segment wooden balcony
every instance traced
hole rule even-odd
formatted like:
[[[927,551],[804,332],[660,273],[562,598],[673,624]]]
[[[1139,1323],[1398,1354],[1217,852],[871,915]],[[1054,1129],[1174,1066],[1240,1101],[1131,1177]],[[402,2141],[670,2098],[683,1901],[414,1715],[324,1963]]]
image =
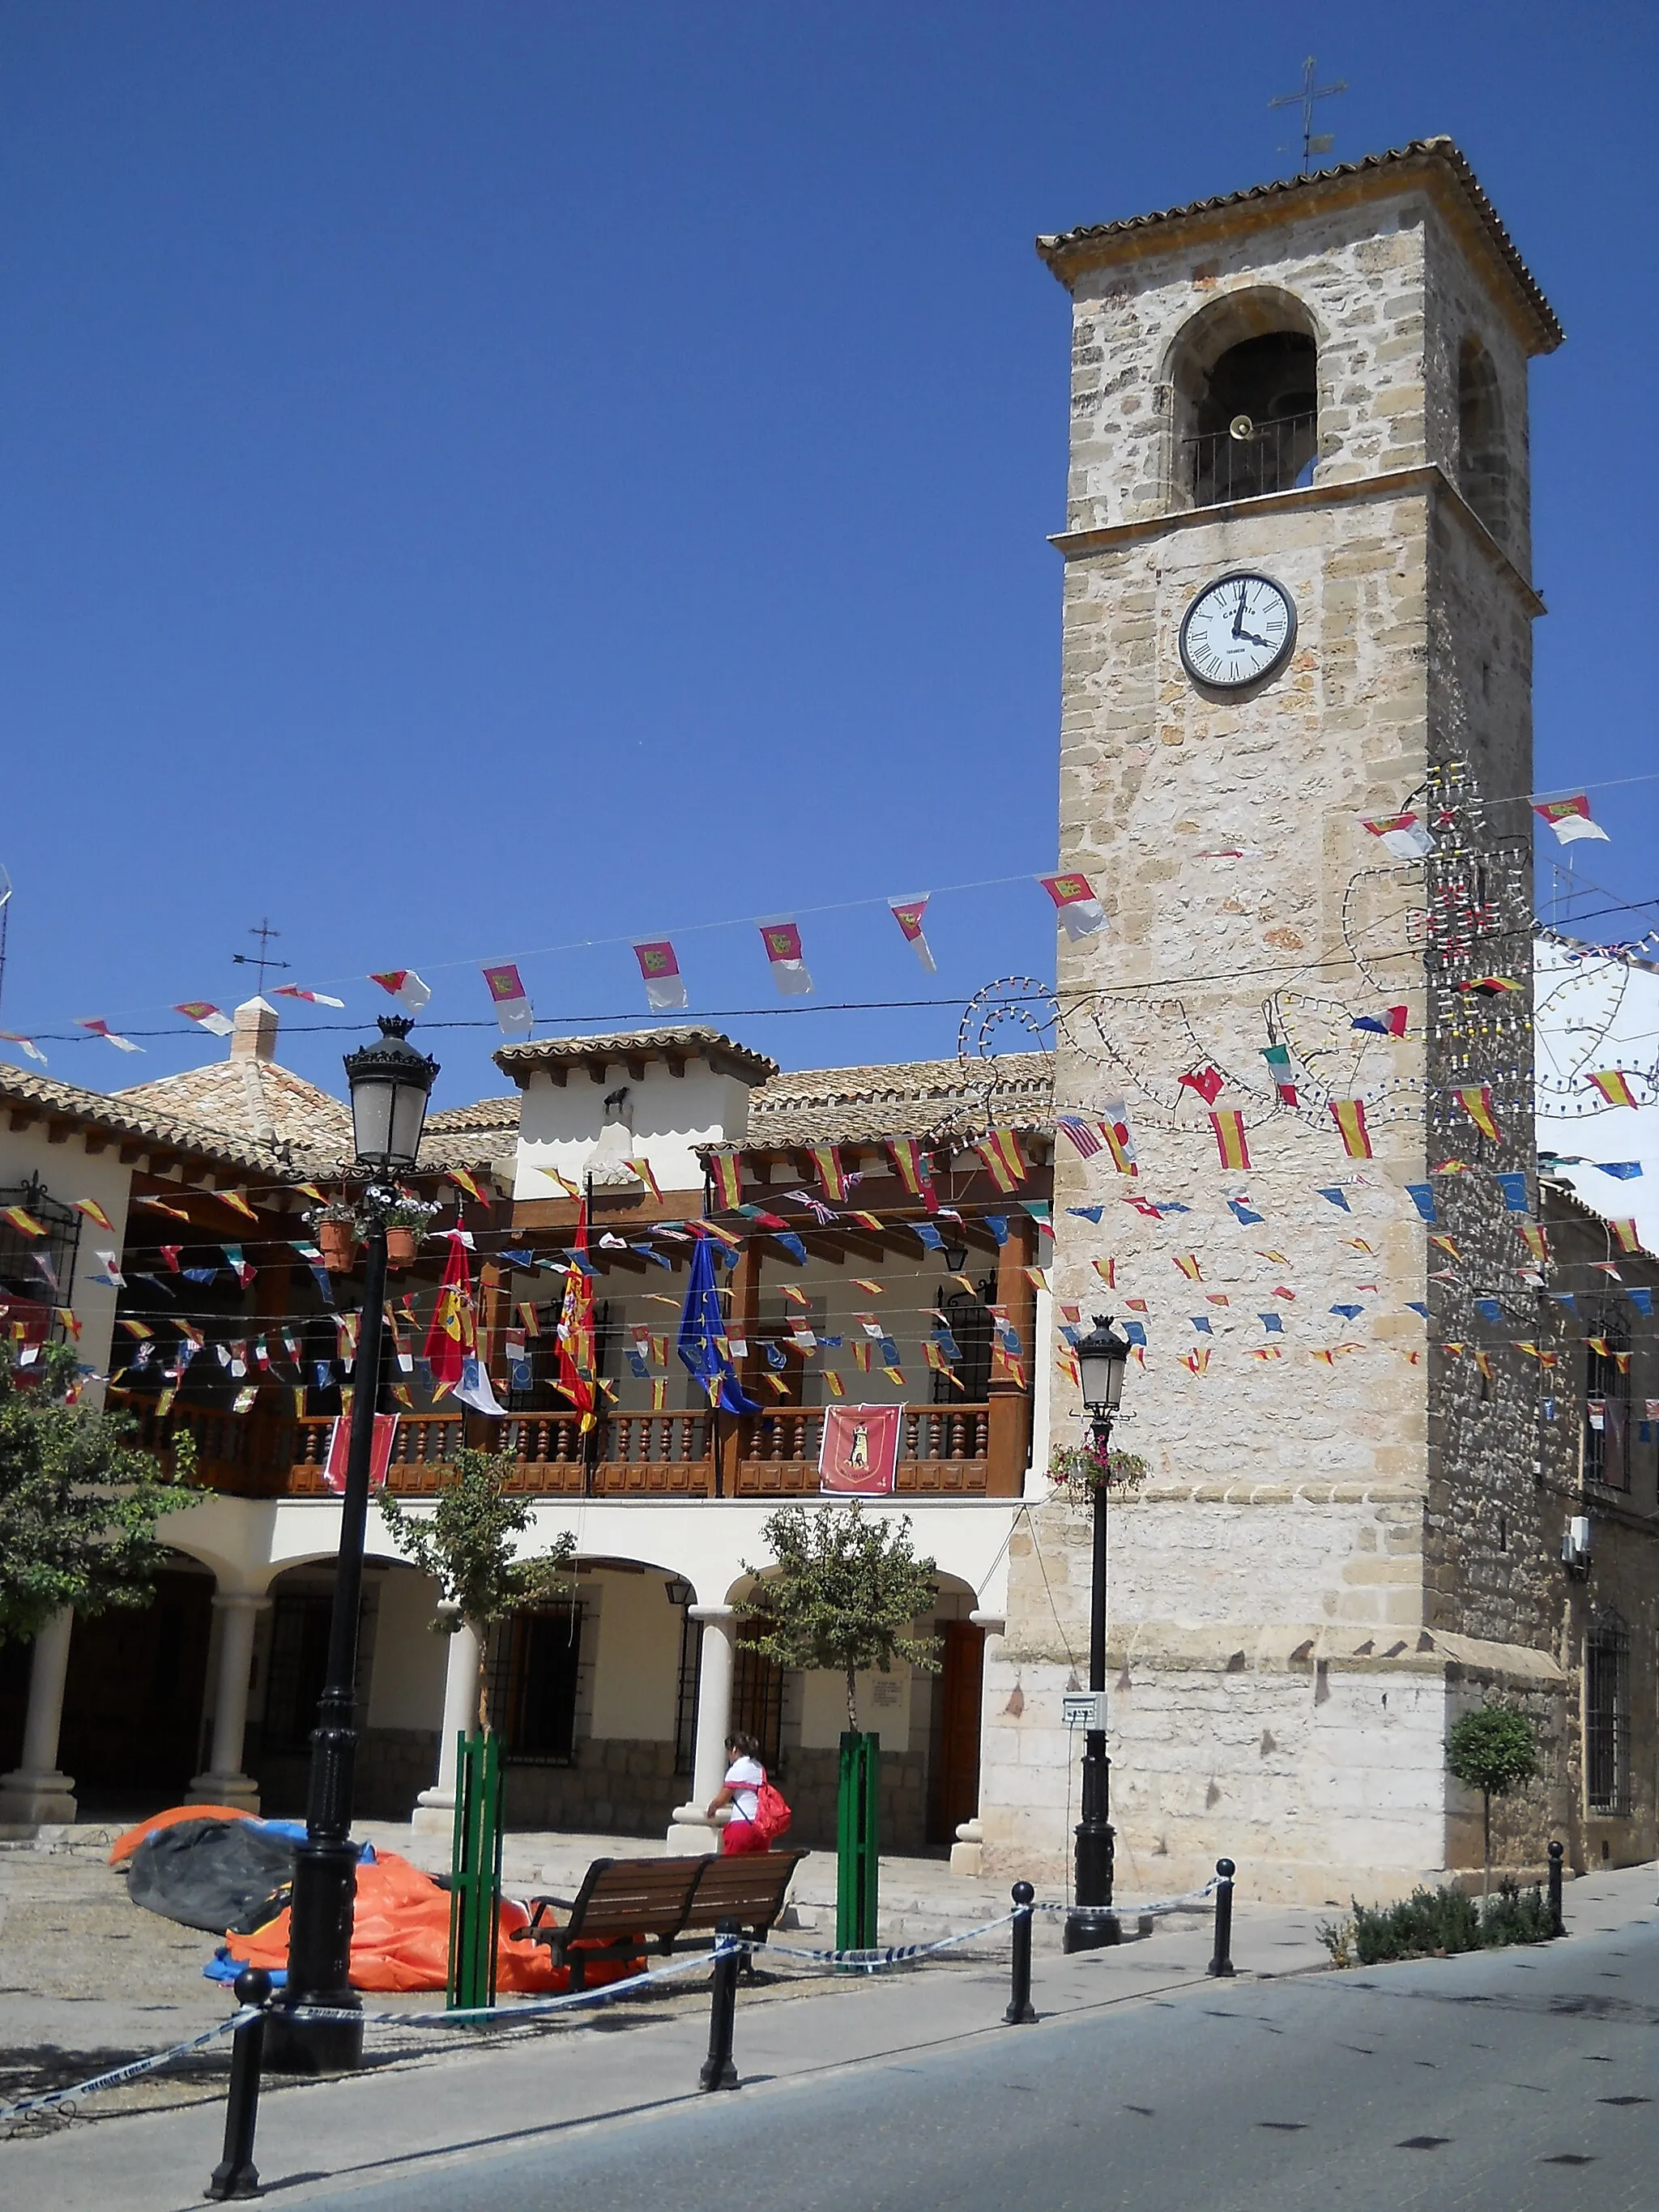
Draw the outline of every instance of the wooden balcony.
[[[714,1421],[706,1411],[611,1414],[584,1448],[578,1415],[563,1413],[514,1416],[492,1432],[490,1442],[514,1462],[507,1489],[521,1496],[611,1498],[699,1498],[720,1494],[757,1499],[817,1494],[823,1411],[784,1407],[720,1424],[720,1485],[716,1484]],[[242,1416],[192,1407],[159,1421],[149,1408],[135,1408],[143,1443],[165,1460],[180,1430],[196,1439],[198,1479],[218,1492],[244,1497],[323,1497],[332,1417]],[[1029,1401],[1012,1394],[981,1404],[906,1407],[896,1489],[901,1496],[948,1498],[1020,1495]],[[388,1480],[399,1496],[433,1495],[464,1441],[465,1420],[459,1413],[400,1415]]]

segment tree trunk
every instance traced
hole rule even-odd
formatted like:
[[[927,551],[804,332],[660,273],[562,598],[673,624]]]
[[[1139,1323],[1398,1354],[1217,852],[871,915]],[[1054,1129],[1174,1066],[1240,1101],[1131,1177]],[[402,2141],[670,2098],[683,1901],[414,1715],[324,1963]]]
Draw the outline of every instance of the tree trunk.
[[[1489,1897],[1491,1851],[1491,1790],[1483,1790],[1483,1882],[1482,1904],[1483,1919]]]
[[[848,1727],[854,1733],[860,1731],[856,1703],[856,1670],[849,1666],[846,1671],[846,1681]]]

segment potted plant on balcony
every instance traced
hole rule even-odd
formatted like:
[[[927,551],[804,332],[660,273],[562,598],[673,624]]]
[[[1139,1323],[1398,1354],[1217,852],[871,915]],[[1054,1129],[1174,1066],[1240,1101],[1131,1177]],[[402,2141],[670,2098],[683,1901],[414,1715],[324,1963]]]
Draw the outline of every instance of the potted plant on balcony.
[[[356,1210],[350,1201],[343,1198],[328,1202],[314,1217],[314,1224],[324,1267],[331,1273],[347,1273],[355,1267],[360,1240],[360,1230]]]
[[[386,1209],[385,1216],[388,1266],[396,1268],[413,1264],[420,1244],[439,1208],[405,1193],[400,1193],[395,1203]]]

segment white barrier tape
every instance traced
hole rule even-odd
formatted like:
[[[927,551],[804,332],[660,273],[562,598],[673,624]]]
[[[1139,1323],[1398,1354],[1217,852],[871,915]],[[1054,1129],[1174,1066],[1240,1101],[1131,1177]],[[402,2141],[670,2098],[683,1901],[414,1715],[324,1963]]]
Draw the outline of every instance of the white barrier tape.
[[[756,1956],[775,1955],[805,1960],[817,1964],[855,1966],[870,1972],[910,1962],[974,1940],[1011,1924],[1020,1915],[1018,1907],[992,1922],[929,1943],[859,1949],[811,1949],[767,1942],[745,1942],[739,1946]]]
[[[650,1984],[707,1968],[714,1952],[690,1954],[641,1973],[578,1991],[517,2004],[421,2013],[371,2012],[298,2005],[283,2016],[298,2021],[355,2021],[365,2026],[380,2025],[402,2027],[451,2026],[497,2021],[512,2023],[583,2005],[603,2002]]]
[[[230,2017],[194,2038],[150,2056],[133,2061],[75,2086],[31,2097],[9,2106],[0,2106],[0,2127],[33,2112],[49,2110],[89,2094],[106,2090],[161,2068],[174,2059],[203,2048],[234,2030],[255,2016],[258,2008],[244,2008]]]

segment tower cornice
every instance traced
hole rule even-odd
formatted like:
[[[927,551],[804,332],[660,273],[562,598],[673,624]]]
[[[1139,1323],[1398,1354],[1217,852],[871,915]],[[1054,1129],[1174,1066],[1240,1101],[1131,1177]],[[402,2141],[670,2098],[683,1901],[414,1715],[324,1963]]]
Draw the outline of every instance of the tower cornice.
[[[1305,176],[1276,179],[1182,206],[1036,238],[1036,250],[1060,282],[1072,290],[1084,273],[1130,263],[1178,247],[1204,248],[1221,239],[1267,228],[1282,229],[1288,213],[1286,199],[1303,201],[1309,212],[1327,212],[1422,185],[1490,266],[1529,355],[1549,354],[1564,341],[1563,328],[1465,157],[1451,139],[1439,136]]]

